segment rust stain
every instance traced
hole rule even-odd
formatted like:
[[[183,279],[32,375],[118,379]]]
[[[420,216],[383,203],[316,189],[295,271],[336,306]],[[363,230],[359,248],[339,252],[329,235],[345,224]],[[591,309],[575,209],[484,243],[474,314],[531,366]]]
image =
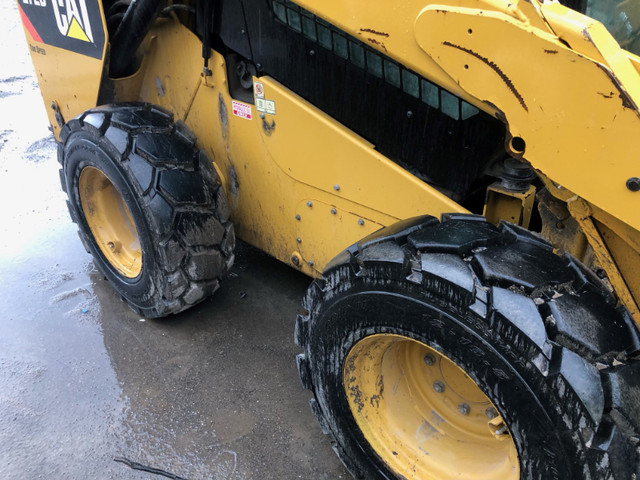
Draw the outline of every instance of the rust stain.
[[[391,35],[387,34],[389,33],[381,32],[368,28],[362,28],[361,27],[360,32],[364,32],[385,37],[389,37]]]
[[[557,54],[558,52],[558,50],[546,49],[544,49],[544,52],[548,54]]]
[[[360,390],[359,385],[350,385],[349,387],[350,395],[353,401],[357,406],[358,413],[360,413],[365,406],[362,393]]]
[[[264,117],[262,120],[262,127],[265,134],[265,135],[269,136],[274,132],[275,128],[276,125],[274,120],[271,120],[271,123],[268,123],[266,119]]]
[[[614,97],[614,92],[605,93],[601,92],[596,92],[597,94],[602,96],[603,97],[607,99],[610,99]]]
[[[619,93],[619,98],[621,99],[623,107],[636,110],[634,103],[632,101],[626,93],[621,91],[620,95]]]
[[[501,70],[499,66],[485,57],[472,50],[452,43],[444,40],[443,45],[455,48],[469,54],[483,62],[493,70],[498,75],[508,88],[514,95],[524,109],[524,110],[528,112],[528,108],[524,99],[515,87],[513,83],[505,73]]]
[[[220,122],[222,129],[223,138],[226,140],[228,137],[228,131],[229,127],[228,114],[224,98],[220,93],[218,98],[219,102],[219,116]]]
[[[606,67],[596,62],[595,65],[602,70],[609,79],[614,87],[618,90],[619,96],[620,99],[624,108],[635,110],[636,114],[640,117],[640,112],[638,112],[638,108],[623,88],[619,81],[611,71]]]
[[[495,119],[496,118],[506,124],[507,122],[506,116],[495,104],[490,101],[485,99],[483,102],[484,103],[496,111],[495,115]]]
[[[229,179],[229,191],[232,195],[233,198],[237,198],[239,195],[239,186],[238,177],[236,171],[231,162],[231,158],[228,158],[229,162],[229,166],[227,174]]]
[[[386,52],[388,52],[384,43],[377,40],[378,39],[371,38],[367,38],[367,40],[371,43],[380,47]]]

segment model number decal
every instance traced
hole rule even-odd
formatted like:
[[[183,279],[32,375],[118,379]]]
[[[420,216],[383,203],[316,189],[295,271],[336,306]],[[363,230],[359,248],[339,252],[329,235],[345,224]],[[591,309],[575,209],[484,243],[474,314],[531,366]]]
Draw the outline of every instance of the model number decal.
[[[33,46],[35,45],[28,44],[31,51],[34,53],[42,55],[46,55],[46,50],[38,46]]]
[[[233,115],[246,119],[251,120],[252,118],[251,105],[246,104],[233,100],[232,103],[232,109]]]

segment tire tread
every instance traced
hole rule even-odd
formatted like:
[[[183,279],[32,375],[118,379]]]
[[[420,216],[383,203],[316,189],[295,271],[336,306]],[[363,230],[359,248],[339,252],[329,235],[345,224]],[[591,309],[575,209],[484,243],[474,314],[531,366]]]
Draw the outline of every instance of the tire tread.
[[[159,317],[180,312],[203,300],[218,288],[220,280],[232,265],[235,236],[232,223],[229,219],[227,201],[212,164],[207,164],[208,156],[196,147],[196,137],[182,121],[173,122],[173,115],[162,108],[148,104],[132,103],[117,105],[109,105],[92,109],[65,124],[60,133],[59,160],[64,163],[65,147],[76,132],[83,132],[95,138],[99,145],[114,158],[119,159],[119,165],[135,192],[150,229],[158,258],[165,274],[154,277],[155,289],[151,306],[129,304],[134,310],[148,317]],[[67,192],[67,186],[61,174],[62,189]],[[70,208],[73,221],[79,225]],[[207,259],[217,261],[205,264]],[[194,275],[188,275],[189,267]],[[179,281],[179,286],[170,284]]]
[[[422,226],[410,223],[404,234],[395,227],[386,239],[384,229],[342,252],[326,269],[322,279],[314,281],[303,300],[303,307],[310,314],[298,316],[296,323],[296,343],[303,348],[306,368],[299,371],[303,385],[313,391],[312,409],[324,432],[329,424],[319,400],[322,394],[308,377],[310,350],[309,332],[323,303],[351,288],[354,282],[361,282],[371,288],[382,288],[392,280],[410,288],[432,282],[428,289],[434,301],[447,303],[450,307],[475,311],[479,324],[489,322],[491,328],[484,328],[482,333],[512,352],[514,367],[543,390],[547,411],[564,423],[577,447],[576,477],[596,479],[630,479],[640,471],[638,450],[640,399],[640,361],[632,358],[623,365],[614,361],[626,352],[637,350],[638,329],[629,315],[620,307],[612,305],[612,295],[591,272],[570,256],[557,256],[546,240],[522,228],[503,223],[498,229],[479,216],[453,214],[444,216],[439,224],[430,219]],[[559,332],[558,315],[572,316],[571,304],[590,305],[590,314],[581,316],[582,326],[564,319]],[[439,255],[449,256],[449,261],[431,265],[423,260]],[[348,458],[341,458],[355,474],[359,468]],[[614,333],[604,340],[599,335],[615,325]],[[405,256],[396,254],[401,249]]]

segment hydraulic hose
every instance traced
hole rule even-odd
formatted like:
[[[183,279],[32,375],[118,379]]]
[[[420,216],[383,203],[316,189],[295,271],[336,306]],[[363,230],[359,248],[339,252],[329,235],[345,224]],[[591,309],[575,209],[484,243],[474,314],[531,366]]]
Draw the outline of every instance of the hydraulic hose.
[[[132,0],[120,24],[117,29],[111,42],[110,76],[114,78],[126,76],[132,73],[134,59],[138,48],[142,42],[159,13],[164,0]]]

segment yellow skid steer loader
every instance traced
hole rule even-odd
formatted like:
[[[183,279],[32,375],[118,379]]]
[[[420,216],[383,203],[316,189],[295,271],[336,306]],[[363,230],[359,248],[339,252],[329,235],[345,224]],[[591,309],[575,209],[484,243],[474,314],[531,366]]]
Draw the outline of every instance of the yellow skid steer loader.
[[[355,0],[18,0],[24,31],[54,134],[59,143],[60,181],[83,244],[118,293],[142,316],[158,317],[179,313],[213,294],[233,263],[236,236],[314,278],[296,322],[297,364],[303,386],[312,391],[311,409],[354,478],[399,480],[640,479],[640,0],[411,0],[373,3]]]

